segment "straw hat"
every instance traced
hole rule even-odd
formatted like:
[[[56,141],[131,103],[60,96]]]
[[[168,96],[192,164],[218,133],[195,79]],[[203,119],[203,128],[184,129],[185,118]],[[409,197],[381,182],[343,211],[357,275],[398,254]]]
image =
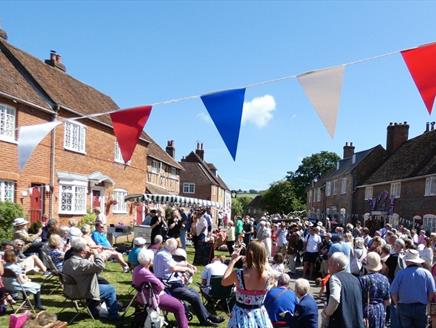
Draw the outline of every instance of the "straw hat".
[[[15,220],[14,218],[13,225],[14,227],[21,226],[29,223],[28,222],[28,221],[23,218],[16,218]]]
[[[424,263],[426,261],[419,257],[419,253],[418,251],[413,249],[410,249],[405,252],[404,261],[418,264]]]
[[[146,240],[144,238],[140,237],[135,237],[137,238],[134,238],[133,244],[137,246],[142,246],[146,244]]]
[[[366,266],[365,266],[368,271],[377,272],[381,270],[382,268],[381,260],[379,254],[375,252],[371,252],[367,254],[367,262]]]

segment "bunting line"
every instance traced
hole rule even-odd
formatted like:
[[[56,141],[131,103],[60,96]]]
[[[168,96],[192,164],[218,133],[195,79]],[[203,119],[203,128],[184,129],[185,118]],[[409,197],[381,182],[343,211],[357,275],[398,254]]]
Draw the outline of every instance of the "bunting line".
[[[297,77],[303,75],[322,70],[327,70],[334,67],[343,66],[345,67],[358,64],[364,63],[397,54],[401,54],[401,52],[418,48],[421,46],[432,44],[432,43],[422,45],[395,51],[388,52],[380,55],[377,55],[353,61],[347,63],[329,66],[307,71],[300,73],[292,75],[287,75],[280,77],[268,80],[257,82],[251,83],[241,87],[221,89],[205,92],[201,94],[170,99],[155,102],[148,104],[153,107],[172,104],[196,99],[200,99],[204,95],[224,92],[229,90],[240,89],[244,89],[257,87],[276,83],[287,80],[297,79]],[[99,117],[100,116],[107,115],[126,110],[127,109],[119,109],[110,111],[79,116],[74,118],[64,119],[64,121],[74,121],[82,119]]]

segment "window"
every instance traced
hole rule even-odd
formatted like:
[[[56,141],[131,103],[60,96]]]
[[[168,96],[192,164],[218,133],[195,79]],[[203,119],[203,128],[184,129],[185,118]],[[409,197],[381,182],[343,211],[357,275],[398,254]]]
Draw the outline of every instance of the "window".
[[[425,188],[425,196],[435,196],[436,194],[436,176],[426,177]]]
[[[187,193],[194,194],[195,192],[195,184],[193,183],[183,183],[183,193]]]
[[[312,201],[312,190],[309,190],[308,195],[308,203],[311,203]]]
[[[86,214],[86,200],[87,186],[87,182],[81,181],[70,181],[66,182],[59,182],[59,197],[60,201],[59,206],[59,214],[70,214],[79,215]]]
[[[331,195],[331,181],[327,181],[326,184],[326,190],[325,192],[327,197]]]
[[[333,181],[332,195],[336,195],[338,191],[338,181],[337,179]]]
[[[127,196],[127,191],[120,189],[115,189],[113,192],[112,198],[116,201],[116,204],[113,205],[112,212],[115,213],[127,213],[127,204],[125,201],[125,196]]]
[[[14,198],[15,184],[13,181],[1,181],[0,179],[0,201],[3,202],[14,202]]]
[[[368,186],[366,187],[365,188],[365,200],[372,200],[373,196],[373,188],[372,186]]]
[[[161,168],[161,163],[159,161],[153,160],[151,162],[151,172],[155,173],[159,173]]]
[[[396,183],[391,183],[390,188],[390,195],[395,198],[400,198],[401,190],[401,182],[394,182]]]
[[[345,177],[346,178],[342,178],[341,181],[341,191],[340,189],[341,194],[346,194],[347,190],[347,178]]]
[[[321,200],[321,188],[317,188],[316,199],[317,202],[320,202]]]
[[[74,151],[76,152],[85,153],[85,137],[86,135],[84,126],[78,123],[74,122],[65,122],[64,129],[64,148],[68,150]]]
[[[115,141],[114,160],[115,162],[119,163],[124,164],[124,159],[123,159],[119,145],[117,141]],[[127,163],[127,165],[129,165],[131,164],[131,160],[130,159]]]
[[[15,108],[8,106],[4,104],[0,104],[0,139],[11,141],[15,141],[15,132],[16,116],[16,112]]]

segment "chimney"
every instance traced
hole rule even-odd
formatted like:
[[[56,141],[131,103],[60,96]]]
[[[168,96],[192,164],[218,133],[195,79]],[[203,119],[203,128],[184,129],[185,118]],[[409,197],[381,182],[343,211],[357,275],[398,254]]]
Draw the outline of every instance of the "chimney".
[[[431,131],[433,131],[436,123],[435,122],[431,122]]]
[[[196,155],[197,154],[203,161],[204,159],[204,154],[203,143],[197,143]]]
[[[389,155],[393,153],[403,144],[408,141],[409,124],[408,126],[407,122],[401,123],[393,123],[391,122],[387,128],[387,136],[386,149]]]
[[[166,151],[174,160],[175,158],[175,153],[174,140],[168,140],[167,144]]]
[[[344,159],[350,157],[352,157],[354,154],[355,146],[354,148],[352,141],[348,146],[348,142],[346,142],[345,146],[343,148],[343,157]]]
[[[426,128],[424,133],[426,133],[430,131],[429,125],[430,127],[430,122],[426,122]]]
[[[50,53],[50,59],[45,60],[45,63],[60,70],[64,72],[66,72],[66,68],[64,64],[62,64],[61,55],[56,53],[56,51],[55,50],[51,50]]]

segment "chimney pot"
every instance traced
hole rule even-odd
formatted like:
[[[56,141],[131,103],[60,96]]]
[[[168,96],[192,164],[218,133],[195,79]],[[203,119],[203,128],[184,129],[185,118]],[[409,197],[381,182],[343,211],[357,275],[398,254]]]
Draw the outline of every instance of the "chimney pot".
[[[431,122],[431,131],[435,130],[434,129],[434,127],[436,123],[435,122]]]
[[[430,128],[430,122],[426,122],[426,127],[425,132],[429,132]]]

